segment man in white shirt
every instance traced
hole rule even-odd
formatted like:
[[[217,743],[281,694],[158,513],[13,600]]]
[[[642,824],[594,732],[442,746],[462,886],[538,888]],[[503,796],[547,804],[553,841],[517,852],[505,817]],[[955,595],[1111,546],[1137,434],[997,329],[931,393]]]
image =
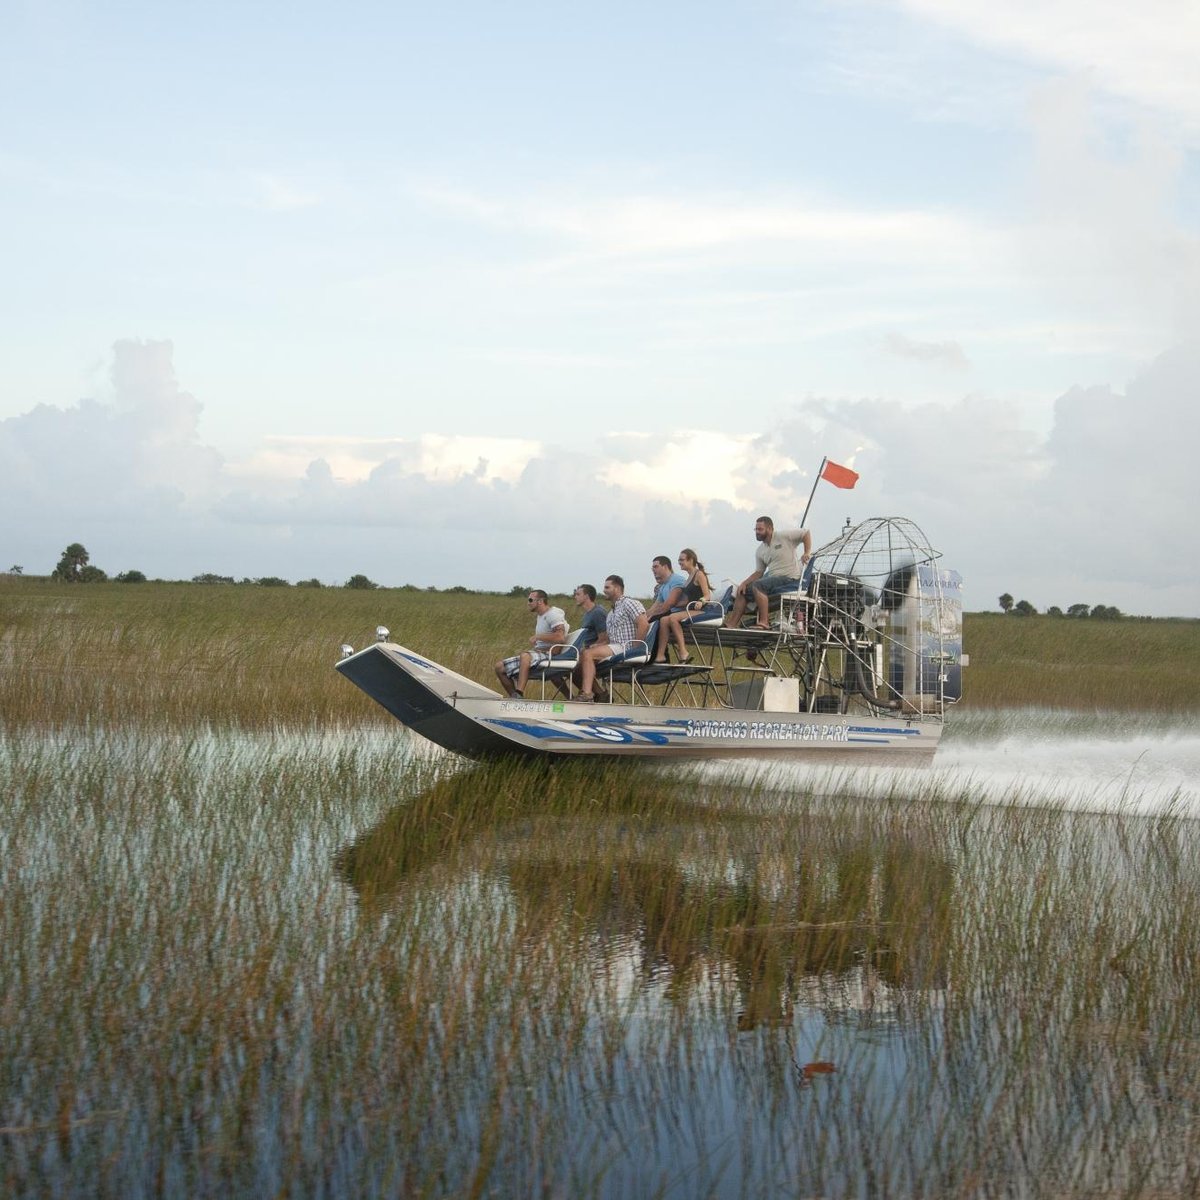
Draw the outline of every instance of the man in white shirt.
[[[531,648],[495,663],[495,672],[508,696],[521,698],[532,667],[541,665],[549,660],[551,647],[565,643],[569,628],[563,609],[549,606],[547,593],[540,589],[531,589],[527,596],[527,604],[536,615],[535,634],[529,639]]]

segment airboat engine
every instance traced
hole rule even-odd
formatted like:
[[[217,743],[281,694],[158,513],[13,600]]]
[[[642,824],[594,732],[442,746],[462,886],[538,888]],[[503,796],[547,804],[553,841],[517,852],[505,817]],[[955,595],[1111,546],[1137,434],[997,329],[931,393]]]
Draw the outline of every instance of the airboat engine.
[[[818,690],[813,707],[829,710],[836,701],[843,712],[851,699],[865,701],[873,710],[911,715],[941,715],[945,705],[961,698],[962,636],[962,581],[959,573],[938,565],[940,554],[932,549],[921,529],[908,519],[876,517],[860,523],[814,553],[809,591],[810,635],[819,648]]]

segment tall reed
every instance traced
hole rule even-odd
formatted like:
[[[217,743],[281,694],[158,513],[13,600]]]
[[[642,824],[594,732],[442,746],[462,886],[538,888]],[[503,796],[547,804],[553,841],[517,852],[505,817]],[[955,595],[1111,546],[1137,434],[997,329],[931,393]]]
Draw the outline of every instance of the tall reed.
[[[15,734],[0,749],[0,1006],[0,1191],[11,1196],[189,1194],[700,1196],[713,1195],[1192,1195],[1200,1182],[1197,989],[1200,958],[1200,840],[1195,823],[992,805],[931,788],[866,802],[822,788],[783,795],[768,773],[733,782],[590,764],[459,768],[446,758],[415,756],[405,734],[168,734],[130,730]]]

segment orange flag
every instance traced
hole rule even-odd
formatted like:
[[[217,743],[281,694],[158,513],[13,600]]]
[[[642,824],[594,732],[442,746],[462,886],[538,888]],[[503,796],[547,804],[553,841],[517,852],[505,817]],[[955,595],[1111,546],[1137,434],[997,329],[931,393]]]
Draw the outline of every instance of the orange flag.
[[[859,478],[859,474],[848,468],[828,460],[821,474],[821,478],[840,488],[847,489],[853,489]]]

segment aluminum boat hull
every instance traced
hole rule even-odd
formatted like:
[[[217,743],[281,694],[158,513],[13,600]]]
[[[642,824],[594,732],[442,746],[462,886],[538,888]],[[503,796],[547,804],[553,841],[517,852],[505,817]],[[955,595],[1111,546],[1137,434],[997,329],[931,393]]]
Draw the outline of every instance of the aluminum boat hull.
[[[675,705],[592,703],[555,698],[507,698],[403,646],[383,641],[341,660],[336,669],[414,732],[447,750],[476,759],[506,756],[551,757],[599,756],[668,759],[747,758],[836,762],[865,760],[919,764],[932,759],[943,727],[940,721],[872,716],[868,713],[777,712],[719,707],[692,708]]]

